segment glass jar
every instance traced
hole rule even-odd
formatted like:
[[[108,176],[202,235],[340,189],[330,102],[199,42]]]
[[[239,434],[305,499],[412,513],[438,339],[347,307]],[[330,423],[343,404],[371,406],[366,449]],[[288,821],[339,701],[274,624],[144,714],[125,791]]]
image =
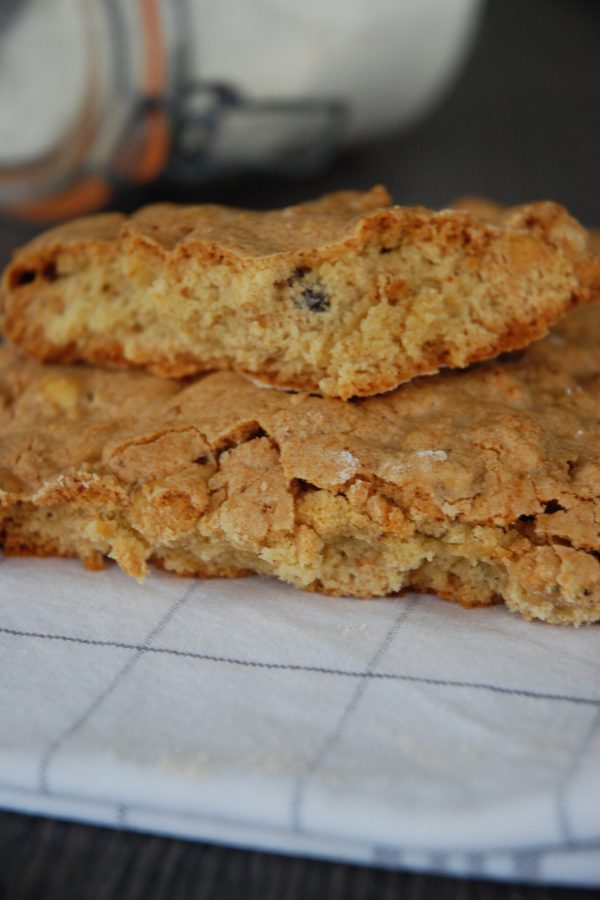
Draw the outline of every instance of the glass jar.
[[[227,169],[302,174],[320,169],[340,145],[409,122],[434,100],[457,67],[472,34],[478,0],[272,0],[5,0],[0,8],[0,206],[11,215],[38,221],[59,219],[101,207],[121,185],[146,183],[164,174],[179,181],[199,182]]]

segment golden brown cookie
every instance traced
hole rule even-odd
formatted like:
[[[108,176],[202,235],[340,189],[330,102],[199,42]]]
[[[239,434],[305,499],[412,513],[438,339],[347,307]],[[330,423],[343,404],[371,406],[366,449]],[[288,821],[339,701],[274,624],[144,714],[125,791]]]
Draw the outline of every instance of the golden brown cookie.
[[[38,364],[6,347],[0,351],[0,529],[6,553],[77,555],[94,569],[111,555],[128,574],[142,577],[149,562],[180,574],[232,576],[250,571],[271,574],[307,590],[372,597],[415,588],[470,606],[502,602],[525,617],[572,625],[600,620],[600,304],[593,304],[570,314],[542,341],[502,359],[412,382],[385,396],[348,402],[258,388],[234,373],[217,373],[188,384],[137,372]]]
[[[493,223],[497,223],[507,211],[507,207],[499,202],[475,195],[468,195],[455,200],[452,205],[452,208],[467,212],[473,216],[487,222]],[[591,228],[589,231],[589,246],[591,253],[600,256],[600,228]]]
[[[467,212],[477,218],[493,223],[498,222],[507,208],[505,205],[487,198],[474,195],[468,195],[455,200],[452,205],[452,208]]]
[[[586,232],[556,203],[535,203],[501,212],[493,224],[465,211],[394,207],[383,187],[366,193],[344,192],[284,210],[258,213],[213,206],[152,205],[129,217],[106,213],[52,229],[20,250],[3,278],[2,301],[4,333],[30,355],[45,361],[112,363],[145,367],[158,375],[180,377],[214,369],[234,369],[264,383],[345,398],[382,393],[420,374],[434,373],[442,367],[460,367],[524,345],[545,334],[549,325],[573,306],[599,293],[600,262],[589,257]]]

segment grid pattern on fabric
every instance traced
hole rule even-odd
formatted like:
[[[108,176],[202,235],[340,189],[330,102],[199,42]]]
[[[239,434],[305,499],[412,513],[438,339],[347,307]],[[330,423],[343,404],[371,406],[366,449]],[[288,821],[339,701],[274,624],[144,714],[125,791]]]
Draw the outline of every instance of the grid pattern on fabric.
[[[0,572],[0,800],[8,807],[220,841],[395,866],[538,881],[548,879],[600,884],[600,769],[600,657],[597,628],[571,630],[524,623],[501,608],[467,612],[431,598],[417,597],[366,602],[306,595],[267,579],[197,582],[155,575],[142,586],[128,581],[114,567],[97,576],[65,561],[2,560]]]

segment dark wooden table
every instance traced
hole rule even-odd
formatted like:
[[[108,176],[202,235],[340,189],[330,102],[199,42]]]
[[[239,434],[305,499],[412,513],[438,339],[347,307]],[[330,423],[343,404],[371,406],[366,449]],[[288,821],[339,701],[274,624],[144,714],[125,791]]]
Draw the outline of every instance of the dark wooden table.
[[[127,208],[156,198],[209,200],[261,208],[298,201],[308,196],[348,186],[366,187],[378,181],[387,184],[398,202],[442,206],[464,193],[481,193],[509,202],[548,197],[561,201],[586,224],[600,224],[600,4],[595,0],[488,0],[478,43],[463,74],[440,110],[410,133],[391,136],[341,158],[330,171],[307,182],[268,178],[230,181],[199,190],[193,196],[162,183],[142,196],[130,194],[119,202]],[[378,870],[219,847],[4,813],[0,815],[0,900],[215,900],[393,900],[566,900],[575,896],[600,898],[600,891],[520,886]],[[0,221],[0,260],[3,264],[13,247],[32,233],[31,227]]]

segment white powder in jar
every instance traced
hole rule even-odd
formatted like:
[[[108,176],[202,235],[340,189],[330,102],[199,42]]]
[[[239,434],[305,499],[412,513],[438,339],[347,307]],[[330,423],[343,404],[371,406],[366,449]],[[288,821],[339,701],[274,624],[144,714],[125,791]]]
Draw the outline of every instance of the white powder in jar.
[[[87,65],[86,58],[85,21],[80,0],[19,0],[13,13],[6,16],[3,30],[0,34],[0,164],[21,163],[33,160],[50,150],[65,134],[78,113],[85,94]]]

